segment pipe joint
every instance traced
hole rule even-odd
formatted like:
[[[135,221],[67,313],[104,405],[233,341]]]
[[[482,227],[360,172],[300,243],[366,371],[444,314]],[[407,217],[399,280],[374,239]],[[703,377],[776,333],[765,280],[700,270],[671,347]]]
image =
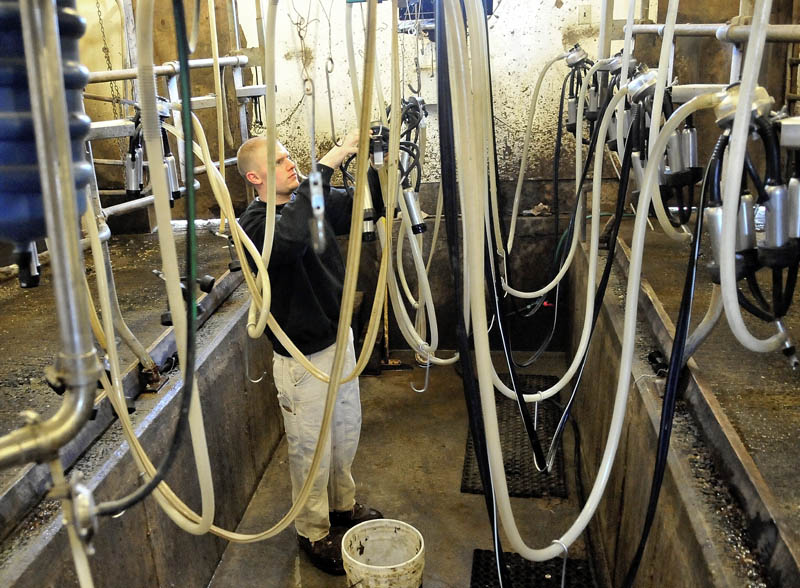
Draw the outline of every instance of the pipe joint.
[[[60,352],[56,359],[55,365],[45,370],[48,382],[51,386],[55,384],[64,388],[76,388],[90,386],[95,386],[100,374],[96,351],[93,347],[90,351],[80,354],[69,354],[65,352]]]
[[[565,59],[566,64],[571,68],[577,67],[583,64],[588,58],[588,54],[579,44],[575,44],[571,50],[569,50]]]
[[[740,90],[740,84],[736,83],[729,86],[721,93],[720,102],[715,106],[714,111],[717,118],[717,125],[723,128],[727,128],[733,125],[733,123],[739,102]],[[768,115],[774,103],[774,99],[770,96],[765,88],[758,86],[754,89],[752,111],[752,117],[763,116]]]
[[[642,103],[644,99],[654,94],[658,75],[658,69],[651,70],[646,65],[642,65],[636,75],[628,84],[631,100],[635,103]]]

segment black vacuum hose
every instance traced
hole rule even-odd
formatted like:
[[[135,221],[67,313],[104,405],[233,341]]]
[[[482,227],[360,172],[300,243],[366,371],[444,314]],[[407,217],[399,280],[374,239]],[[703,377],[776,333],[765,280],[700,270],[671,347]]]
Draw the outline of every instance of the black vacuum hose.
[[[722,206],[721,189],[721,179],[724,155],[727,146],[729,141],[729,131],[725,131],[718,139],[712,152],[709,164],[711,171],[709,176],[707,171],[704,183],[710,184],[710,197],[708,203],[709,206]]]
[[[780,165],[780,154],[779,141],[774,127],[770,121],[764,116],[755,116],[756,129],[763,142],[766,156],[766,171],[765,184],[769,186],[782,184]]]
[[[438,67],[437,76],[437,87],[439,104],[444,105],[439,114],[441,179],[445,216],[445,222],[455,299],[462,300],[463,296],[460,245],[458,231],[458,197],[453,118],[446,39],[443,0],[436,0],[436,46]],[[456,329],[465,399],[468,413],[470,429],[476,454],[481,481],[483,486],[487,512],[492,531],[498,578],[500,587],[512,587],[505,563],[501,541],[494,489],[491,477],[481,404],[463,312],[456,312]]]
[[[703,225],[703,211],[705,207],[711,166],[710,162],[705,174],[696,218],[695,229],[686,273],[685,280],[666,381],[662,407],[656,458],[649,500],[640,541],[623,583],[624,588],[632,588],[654,519],[666,467],[678,389],[684,366],[685,347],[688,336],[696,278],[697,263],[699,255]]]

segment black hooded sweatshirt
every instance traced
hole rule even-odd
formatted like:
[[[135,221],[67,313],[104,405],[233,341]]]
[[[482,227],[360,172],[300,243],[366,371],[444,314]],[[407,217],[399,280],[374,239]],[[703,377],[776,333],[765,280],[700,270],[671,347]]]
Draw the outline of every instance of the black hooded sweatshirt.
[[[296,190],[291,201],[276,207],[275,235],[268,270],[272,291],[271,312],[279,325],[305,355],[323,350],[335,342],[338,325],[345,267],[335,236],[347,234],[350,228],[353,201],[350,192],[329,186],[334,169],[320,165],[325,203],[325,249],[321,252],[313,251],[310,222],[313,217],[308,179],[304,180]],[[240,216],[239,223],[256,246],[261,249],[263,245],[266,220],[266,203],[255,199]],[[268,334],[276,353],[285,356],[290,355],[268,328]]]

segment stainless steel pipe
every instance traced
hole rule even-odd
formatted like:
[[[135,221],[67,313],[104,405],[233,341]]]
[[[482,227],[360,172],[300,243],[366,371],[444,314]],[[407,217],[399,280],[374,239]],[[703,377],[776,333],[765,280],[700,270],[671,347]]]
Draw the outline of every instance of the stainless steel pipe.
[[[125,80],[136,80],[137,72],[136,68],[115,70],[90,72],[89,77],[89,84]],[[159,66],[154,67],[154,74],[157,76],[169,76],[176,75],[180,70],[178,62],[169,62]],[[249,63],[247,56],[242,55],[221,57],[219,60],[220,67],[233,66],[245,66]],[[189,69],[206,68],[214,67],[213,59],[209,58],[189,60]]]
[[[750,25],[706,24],[677,24],[674,33],[676,37],[713,37],[723,42],[736,43],[742,43],[748,40]],[[766,41],[771,42],[800,42],[800,25],[768,25]],[[633,35],[643,34],[663,36],[665,25],[661,24],[639,24],[632,27]]]
[[[77,434],[88,419],[92,409],[98,373],[98,364],[89,329],[88,301],[81,285],[84,279],[82,257],[78,241],[78,211],[73,174],[72,153],[55,0],[21,0],[20,8],[27,67],[47,230],[51,249],[53,284],[61,347],[55,368],[48,376],[65,387],[64,399],[56,414],[43,422],[37,414],[29,413],[26,425],[0,438],[0,467],[50,459]]]

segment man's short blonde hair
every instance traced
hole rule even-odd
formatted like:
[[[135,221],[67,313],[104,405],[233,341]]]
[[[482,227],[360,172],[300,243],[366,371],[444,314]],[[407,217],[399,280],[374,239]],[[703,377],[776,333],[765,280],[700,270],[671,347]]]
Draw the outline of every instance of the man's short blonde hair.
[[[259,150],[262,146],[266,147],[266,137],[262,136],[257,136],[249,139],[241,145],[237,152],[237,168],[241,176],[248,182],[246,175],[247,173],[256,169],[257,161],[259,154]]]
[[[241,176],[247,181],[246,174],[257,169],[257,163],[260,155],[259,150],[262,146],[266,149],[268,139],[264,136],[257,136],[249,139],[242,144],[237,152],[237,168]],[[280,141],[276,141],[276,147],[280,147],[286,149]]]

